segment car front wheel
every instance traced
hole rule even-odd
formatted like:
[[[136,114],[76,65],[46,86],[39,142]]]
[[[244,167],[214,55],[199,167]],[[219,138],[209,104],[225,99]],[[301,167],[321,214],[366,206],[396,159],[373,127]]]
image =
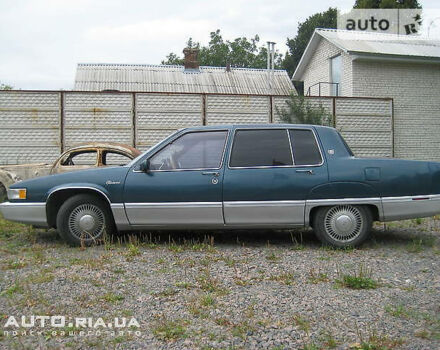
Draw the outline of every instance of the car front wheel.
[[[107,204],[102,200],[96,196],[85,194],[81,194],[72,197],[65,201],[61,207],[57,215],[57,229],[61,237],[71,245],[89,245],[101,243],[105,235],[112,235],[115,231],[114,223]]]
[[[345,205],[336,205],[338,206],[325,207],[319,208],[313,218],[313,225],[314,231],[319,240],[324,244],[339,247],[355,246],[359,245],[367,239],[370,233],[372,224],[372,215],[369,209],[363,206]]]

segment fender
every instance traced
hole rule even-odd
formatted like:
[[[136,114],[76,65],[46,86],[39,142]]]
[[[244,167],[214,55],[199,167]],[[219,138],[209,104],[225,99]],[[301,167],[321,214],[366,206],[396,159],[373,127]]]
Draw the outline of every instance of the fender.
[[[62,190],[79,189],[85,189],[95,191],[99,193],[104,196],[109,204],[110,205],[112,203],[108,192],[105,188],[101,186],[96,184],[84,183],[79,183],[77,184],[65,184],[53,187],[46,194],[45,198],[45,202],[47,203],[52,195],[57,192]]]
[[[365,205],[372,205],[378,208],[379,220],[384,219],[384,214],[382,202],[380,194],[374,187],[369,184],[361,182],[332,182],[317,186],[311,190],[306,201],[304,217],[305,225],[309,225],[310,214],[313,208],[322,206],[342,204]]]

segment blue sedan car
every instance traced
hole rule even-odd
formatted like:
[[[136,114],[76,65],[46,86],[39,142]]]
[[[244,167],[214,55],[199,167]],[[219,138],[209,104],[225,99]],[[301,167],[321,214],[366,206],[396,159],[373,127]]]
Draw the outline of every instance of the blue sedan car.
[[[368,237],[373,221],[387,221],[430,216],[440,213],[440,163],[392,159],[363,159],[354,157],[341,135],[333,128],[308,125],[271,124],[267,125],[249,125],[198,127],[179,130],[125,166],[88,170],[42,177],[16,183],[8,191],[9,202],[0,205],[0,209],[6,219],[43,227],[54,227],[67,242],[74,245],[98,243],[104,235],[121,231],[149,229],[234,229],[271,228],[284,229],[311,226],[319,239],[325,244],[341,247],[358,245]]]

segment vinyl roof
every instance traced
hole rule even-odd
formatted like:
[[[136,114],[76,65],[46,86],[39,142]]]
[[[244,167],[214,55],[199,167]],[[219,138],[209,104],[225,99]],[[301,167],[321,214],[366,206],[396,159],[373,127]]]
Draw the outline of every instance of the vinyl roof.
[[[412,36],[367,32],[353,31],[330,29],[316,29],[312,36],[296,70],[292,78],[294,80],[301,80],[302,75],[321,40],[325,39],[343,51],[349,54],[366,59],[371,58],[376,58],[400,60],[416,60],[440,62],[440,41],[419,36]]]
[[[122,91],[157,92],[213,93],[236,94],[275,95],[287,95],[295,90],[286,70],[274,70],[271,89],[268,85],[268,74],[266,69],[232,68],[228,72],[225,67],[211,67],[201,66],[199,70],[186,69],[182,66],[166,65],[126,64],[78,64],[76,74],[74,90],[87,91],[117,90]]]

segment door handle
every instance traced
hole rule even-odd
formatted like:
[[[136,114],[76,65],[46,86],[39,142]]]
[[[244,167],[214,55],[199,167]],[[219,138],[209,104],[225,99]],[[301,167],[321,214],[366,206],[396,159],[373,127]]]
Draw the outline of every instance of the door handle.
[[[310,175],[314,175],[314,174],[313,170],[309,170],[311,169],[307,170],[296,170],[297,173],[308,173]]]
[[[220,175],[220,173],[218,172],[202,172],[202,175],[206,175],[210,176],[219,177]]]

